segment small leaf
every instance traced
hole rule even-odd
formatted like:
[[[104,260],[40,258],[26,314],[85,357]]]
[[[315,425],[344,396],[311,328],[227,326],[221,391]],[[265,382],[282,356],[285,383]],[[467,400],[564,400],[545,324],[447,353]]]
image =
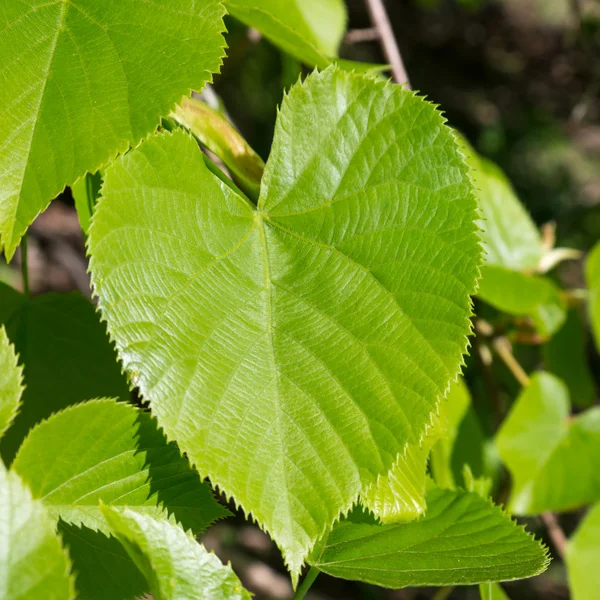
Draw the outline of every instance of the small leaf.
[[[25,389],[22,398],[22,408],[0,443],[0,452],[7,463],[11,461],[30,428],[56,411],[87,398],[107,396],[128,399],[130,395],[128,385],[118,363],[115,351],[108,339],[105,327],[100,321],[90,301],[78,294],[49,294],[28,298],[0,282],[0,324],[4,324],[9,338],[14,345],[24,370]]]
[[[165,520],[157,520],[128,509],[120,510],[103,505],[102,511],[113,532],[121,542],[132,559],[150,583],[151,591],[155,600],[211,600],[217,598],[225,600],[250,600],[251,596],[243,587],[230,566],[224,566],[214,554],[207,552],[205,548],[196,542],[190,534]]]
[[[8,339],[4,326],[0,326],[0,436],[6,431],[14,419],[19,409],[21,396],[24,390],[22,383],[23,378],[22,367],[18,365],[17,358],[13,347]]]
[[[476,205],[467,172],[453,136],[434,107],[402,88],[330,68],[293,87],[280,109],[272,151],[263,176],[258,207],[216,177],[207,168],[196,142],[182,131],[155,136],[107,169],[103,198],[99,201],[89,236],[90,264],[99,304],[126,368],[137,375],[140,389],[170,439],[175,439],[192,463],[260,522],[278,543],[295,577],[312,545],[379,475],[386,475],[407,443],[419,444],[438,401],[458,371],[470,329],[470,294],[474,289],[480,254],[474,221]]]
[[[393,525],[380,525],[356,512],[351,514],[350,518],[337,524],[310,556],[308,562],[324,572],[336,577],[364,582],[396,589],[409,586],[430,586],[463,585],[523,578],[537,575],[546,569],[548,562],[546,550],[498,508],[476,494],[460,491],[449,491],[434,487],[427,494],[428,511],[424,518],[410,523]]]
[[[586,265],[586,279],[589,290],[588,309],[597,348],[600,348],[600,241],[594,247],[587,258]]]
[[[327,67],[331,62],[329,58],[337,56],[338,48],[346,28],[347,15],[343,0],[226,0],[226,7],[233,16],[247,25],[258,30],[273,43],[300,61],[312,66]]]
[[[99,170],[97,173],[88,173],[71,186],[71,190],[74,200],[75,206],[82,231],[87,234],[95,205],[99,196],[102,183],[102,176]]]
[[[200,90],[219,68],[223,54],[223,8],[218,0],[171,0],[167,3],[124,0],[109,2],[57,0],[41,3],[37,0],[7,1],[0,14],[0,51],[4,66],[0,76],[0,104],[3,114],[0,136],[0,163],[8,166],[0,171],[0,246],[10,259],[28,225],[66,185],[71,185],[88,171],[93,173],[115,155],[138,143],[190,89]]]
[[[143,597],[149,590],[149,584],[127,553],[120,542],[114,537],[91,529],[66,523],[61,520],[58,524],[58,530],[72,558],[77,596],[77,600],[132,600]]]
[[[482,277],[479,283],[478,296],[487,303],[502,311],[515,316],[526,316],[530,317],[539,333],[544,336],[550,336],[560,328],[565,321],[567,312],[565,303],[561,296],[560,291],[552,281],[544,277],[524,274],[494,266],[483,266],[482,271]]]
[[[55,531],[54,524],[45,511],[41,502],[32,499],[31,493],[15,473],[7,471],[0,461],[0,505],[2,509],[0,516],[0,597],[4,600],[71,600],[75,598],[69,559]]]
[[[585,517],[580,523],[575,533],[568,541],[565,558],[567,566],[569,585],[573,600],[596,600],[600,586],[600,571],[598,567],[600,563],[600,504],[596,504],[589,511]]]
[[[579,312],[575,309],[570,309],[567,314],[567,319],[563,325],[542,348],[545,370],[555,375],[562,380],[568,387],[570,396],[576,406],[585,408],[593,404],[596,397],[596,388],[592,374],[590,370],[586,348],[587,332]]]
[[[164,507],[187,528],[199,533],[216,519],[227,516],[228,511],[216,502],[208,485],[201,482],[198,475],[180,455],[175,443],[167,444],[164,435],[150,416],[125,403],[118,403],[112,400],[95,400],[74,406],[54,415],[31,431],[15,458],[13,468],[28,484],[35,496],[43,501],[51,515],[72,523],[106,531],[106,526],[100,514],[99,501],[115,506],[130,506],[153,515],[162,515]]]
[[[530,383],[517,400],[497,435],[496,445],[513,478],[513,487],[509,508],[514,514],[537,514],[548,510],[561,511],[572,509],[600,499],[600,408],[593,408],[571,419],[568,391],[564,383],[552,375],[541,372],[533,376]]]

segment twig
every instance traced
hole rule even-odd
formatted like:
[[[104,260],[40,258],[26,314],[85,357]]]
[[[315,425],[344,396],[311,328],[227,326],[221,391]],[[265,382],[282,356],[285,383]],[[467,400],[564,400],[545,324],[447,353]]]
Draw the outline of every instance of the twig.
[[[545,512],[541,514],[541,519],[546,527],[556,551],[561,558],[564,560],[567,542],[567,539],[554,513],[550,512]]]
[[[394,81],[398,83],[403,84],[410,90],[411,87],[399,48],[396,41],[385,7],[382,0],[366,0],[367,8],[374,26],[379,32],[382,46],[384,54],[391,67]]]
[[[380,34],[379,30],[375,26],[370,28],[358,29],[349,30],[346,34],[344,38],[344,43],[348,45],[352,45],[358,43],[366,42],[375,41],[380,39]]]
[[[512,347],[509,340],[504,337],[498,337],[493,342],[493,347],[518,382],[524,387],[528,386],[530,380],[528,375],[515,358],[512,352]]]

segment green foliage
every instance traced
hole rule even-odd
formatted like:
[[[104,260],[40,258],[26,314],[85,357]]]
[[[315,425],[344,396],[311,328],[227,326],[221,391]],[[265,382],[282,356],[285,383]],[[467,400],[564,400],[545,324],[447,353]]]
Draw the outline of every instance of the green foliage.
[[[145,578],[133,562],[121,544],[116,538],[84,526],[80,527],[60,520],[58,524],[58,530],[72,560],[77,596],[77,600],[133,600],[143,597],[149,590],[149,586]]]
[[[20,401],[23,390],[22,379],[23,381],[22,367],[18,365],[17,358],[13,347],[9,342],[5,329],[2,325],[0,328],[0,438],[9,426],[10,426],[16,415],[20,405]]]
[[[500,585],[496,583],[488,583],[484,584],[480,584],[480,594],[481,600],[509,600],[509,598]]]
[[[192,3],[185,0],[170,0],[168,4],[123,0],[118,3],[89,0],[41,2],[37,0],[24,0],[17,2],[5,2],[0,15],[0,52],[4,65],[0,81],[0,102],[3,126],[0,131],[0,163],[7,166],[0,173],[0,246],[10,258],[29,224],[65,186],[73,184],[88,171],[93,173],[116,154],[135,144],[158,125],[161,116],[167,115],[176,102],[192,88],[199,90],[219,68],[223,54],[223,6],[216,0],[202,0]]]
[[[463,585],[532,576],[544,571],[548,563],[546,550],[490,502],[473,493],[445,490],[433,487],[427,495],[428,510],[425,517],[415,522],[395,525],[381,525],[360,512],[352,513],[349,518],[336,525],[333,530],[316,548],[309,558],[309,562],[328,574],[338,577],[362,581],[392,588],[431,585]]]
[[[474,223],[475,199],[453,136],[433,106],[401,88],[329,68],[293,88],[280,110],[272,152],[265,170],[258,207],[211,173],[192,139],[180,131],[153,137],[107,170],[104,191],[95,214],[89,240],[92,276],[101,309],[122,359],[169,437],[175,439],[199,470],[254,515],[280,545],[292,573],[297,574],[310,547],[379,475],[386,475],[406,443],[419,444],[438,401],[457,372],[465,350],[479,253]]]
[[[250,600],[251,596],[243,588],[230,566],[223,566],[215,555],[206,551],[191,535],[165,520],[158,520],[129,509],[118,510],[113,507],[103,506],[102,511],[113,532],[121,542],[142,573],[146,575],[154,600],[209,600],[217,598],[225,600]]]
[[[542,348],[545,370],[555,375],[565,383],[569,390],[569,394],[574,404],[579,407],[588,407],[594,402],[596,395],[596,388],[592,374],[588,365],[586,347],[587,337],[583,322],[578,310],[572,309],[567,312],[567,319],[563,325]]]
[[[587,258],[586,265],[586,279],[589,290],[588,309],[597,348],[600,348],[600,241],[594,247]]]
[[[569,586],[572,593],[573,600],[593,600],[597,597],[600,586],[600,572],[598,568],[600,561],[600,504],[596,504],[589,511],[568,543],[566,550],[566,562],[568,569]]]
[[[569,510],[600,499],[600,408],[593,408],[573,418],[569,417],[570,405],[567,388],[562,381],[547,373],[540,372],[533,376],[530,383],[517,400],[497,435],[496,442],[499,451],[513,478],[513,488],[509,505],[510,511],[519,514],[536,514],[550,510]]]
[[[24,369],[25,390],[22,397],[23,407],[0,442],[0,450],[5,461],[11,461],[27,432],[35,424],[68,405],[93,397],[111,396],[125,399],[129,397],[128,386],[116,361],[116,354],[107,337],[105,327],[101,324],[92,304],[79,294],[49,294],[28,298],[0,282],[0,324],[4,324],[9,338],[14,345]]]
[[[15,473],[7,472],[0,461],[0,599],[5,600],[74,600],[73,580],[70,574],[70,562],[54,529],[54,525],[39,501],[32,499],[30,492]]]
[[[85,177],[80,178],[71,188],[81,228],[84,233],[87,234],[95,205],[99,196],[102,183],[102,177],[99,171],[93,174],[87,173]]]
[[[169,444],[150,416],[129,405],[111,400],[96,400],[70,407],[36,426],[30,433],[19,450],[12,467],[30,487],[35,497],[41,499],[52,516],[59,517],[64,521],[106,531],[106,525],[101,517],[99,502],[111,505],[132,507],[142,513],[157,516],[162,515],[164,506],[185,528],[198,532],[203,531],[211,522],[229,513],[215,501],[207,484],[203,484],[173,443]]]

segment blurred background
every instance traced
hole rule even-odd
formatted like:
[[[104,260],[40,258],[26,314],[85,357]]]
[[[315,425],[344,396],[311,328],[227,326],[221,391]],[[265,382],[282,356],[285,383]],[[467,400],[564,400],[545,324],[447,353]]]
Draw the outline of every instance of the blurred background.
[[[480,153],[498,163],[508,175],[522,202],[539,225],[552,221],[556,223],[558,245],[588,250],[600,236],[600,0],[388,0],[387,8],[413,87],[441,107],[451,126],[460,130]],[[283,90],[293,84],[303,72],[300,64],[239,23],[229,19],[228,56],[214,86],[236,126],[264,159],[268,158],[276,114]],[[69,189],[32,225],[29,236],[29,272],[31,293],[77,290],[90,296],[84,242]],[[260,599],[291,599],[293,594],[278,551],[261,531],[239,515],[216,525],[202,539],[225,560],[231,560],[246,586]],[[320,575],[308,596],[313,599],[479,599],[478,588],[385,590]],[[344,58],[377,63],[385,62],[377,39],[368,39],[371,25],[364,0],[347,0],[349,15],[348,32],[340,52]],[[567,599],[569,595],[563,565],[556,560],[545,574],[532,580],[504,585],[511,599]],[[470,369],[466,371],[482,430],[478,435],[492,435],[493,425],[489,399],[478,393],[479,381],[469,379]],[[568,262],[557,272],[566,288],[582,287],[580,263]],[[20,289],[19,254],[10,266],[0,263],[0,279]],[[528,528],[546,540],[546,530],[536,519],[528,520]],[[577,522],[577,515],[566,516],[561,524],[568,535]],[[517,391],[510,375],[500,381],[508,396]],[[520,359],[527,363],[527,350]],[[597,379],[600,365],[594,365]]]

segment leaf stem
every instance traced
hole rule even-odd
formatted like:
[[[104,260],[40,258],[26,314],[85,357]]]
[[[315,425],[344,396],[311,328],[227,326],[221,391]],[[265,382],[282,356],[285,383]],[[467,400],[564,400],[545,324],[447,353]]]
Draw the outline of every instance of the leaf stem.
[[[304,598],[320,572],[317,568],[313,566],[309,570],[295,594],[293,600],[301,600]]]
[[[23,291],[26,296],[30,296],[29,278],[28,269],[28,243],[27,234],[25,234],[22,239],[21,244],[21,267],[22,279]]]
[[[384,54],[390,64],[394,80],[397,83],[404,84],[408,89],[412,89],[410,83],[398,45],[396,40],[384,5],[383,0],[366,0],[367,7],[374,27],[378,30]]]
[[[564,560],[567,542],[567,539],[563,531],[558,522],[556,515],[551,512],[545,512],[540,515],[541,519],[546,527],[555,548],[559,556]]]
[[[502,336],[497,338],[493,341],[493,347],[515,378],[523,387],[527,387],[530,381],[529,377],[525,371],[513,355],[511,343],[507,338]]]

